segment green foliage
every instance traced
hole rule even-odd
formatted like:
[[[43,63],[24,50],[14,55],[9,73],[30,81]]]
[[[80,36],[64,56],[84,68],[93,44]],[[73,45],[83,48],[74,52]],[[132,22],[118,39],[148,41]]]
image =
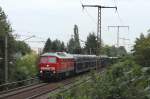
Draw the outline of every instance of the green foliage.
[[[0,58],[2,58],[2,60],[0,60],[0,82],[1,84],[4,80],[4,54],[5,48],[4,50],[5,46],[5,36],[9,37],[8,38],[8,54],[9,52],[8,57],[8,61],[11,61],[12,59],[12,57],[15,51],[14,52],[15,48],[14,45],[14,41],[15,41],[11,33],[12,31],[12,29],[10,23],[8,22],[6,14],[4,12],[0,6]]]
[[[135,57],[136,62],[142,66],[148,66],[149,68],[150,64],[150,52],[149,54],[150,50],[150,34],[149,34],[146,36],[145,37],[142,33],[140,36],[140,38],[137,38],[135,43],[136,43],[134,46],[134,50],[133,48],[134,53],[133,53]]]
[[[7,35],[11,35],[8,33],[12,32],[11,26],[10,25],[7,19],[7,17],[5,13],[4,12],[0,6],[0,36],[2,37],[3,36],[4,37],[7,33]]]
[[[112,57],[115,56],[123,56],[127,55],[127,53],[126,49],[122,46],[121,46],[118,48],[114,47],[116,46],[111,46],[105,45],[105,47],[103,43],[102,42],[101,47],[102,48],[100,52],[99,50],[98,53],[101,52],[99,53],[104,54]],[[89,35],[88,35],[84,50],[86,51],[86,54],[97,54],[97,50],[96,52],[97,48],[97,38],[95,34],[96,33],[89,33]]]
[[[27,44],[23,41],[16,41],[15,44],[15,51],[16,53],[19,52],[23,55],[27,55],[26,54],[31,52],[31,49],[28,44]]]
[[[43,54],[45,52],[49,52],[51,50],[52,46],[52,40],[51,42],[50,38],[48,38],[45,44],[43,51]]]
[[[133,60],[125,60],[123,61],[113,65],[114,66],[110,67],[102,73],[99,75],[98,75],[95,73],[91,73],[91,81],[88,82],[83,85],[78,86],[72,89],[67,91],[68,92],[60,93],[57,98],[57,99],[61,99],[62,97],[65,99],[149,99],[149,92],[150,78],[149,80],[150,72],[150,68],[143,68],[135,63]]]
[[[81,48],[79,38],[79,34],[78,30],[79,32],[78,27],[77,25],[74,25],[74,42],[75,40],[74,44],[75,48],[75,53],[80,54],[81,52]]]
[[[57,40],[51,41],[50,38],[48,38],[45,44],[43,51],[43,53],[53,51],[64,51],[65,49],[65,47],[64,42],[60,42],[62,41],[55,39]]]
[[[78,26],[76,25],[74,25],[74,37],[72,37],[69,41],[67,45],[68,52],[74,54],[80,54],[81,52],[81,48],[79,39]]]
[[[65,48],[64,43],[59,40],[58,41],[57,39],[53,41],[52,44],[52,50],[55,51],[64,51]]]
[[[5,13],[4,12],[0,6],[0,57],[4,57],[4,50],[5,40],[5,36],[9,37],[8,38],[8,47],[9,47],[8,51],[11,55],[13,53],[14,47],[13,49],[14,39],[11,33],[12,31],[12,29],[7,19],[7,17]]]
[[[121,56],[119,57],[127,55],[127,53],[126,49],[122,46],[121,46],[118,48],[114,46],[109,46],[107,45],[102,48],[102,53],[109,56],[113,57],[116,56]]]
[[[119,56],[123,56],[127,55],[127,52],[124,46],[120,46],[117,50],[118,57]]]
[[[34,52],[27,54],[21,58],[19,59],[17,59],[16,63],[13,67],[10,73],[12,74],[9,76],[12,81],[15,80],[21,80],[29,78],[35,76],[37,73],[37,66],[36,62],[37,64],[37,59],[38,57],[36,53]]]
[[[68,43],[67,46],[68,52],[71,53],[76,53],[74,52],[75,46],[73,46],[75,41],[73,40],[75,39],[71,38]]]
[[[86,44],[85,45],[85,49],[88,55],[89,54],[96,54],[97,42],[95,33],[89,33],[88,37],[87,38]]]

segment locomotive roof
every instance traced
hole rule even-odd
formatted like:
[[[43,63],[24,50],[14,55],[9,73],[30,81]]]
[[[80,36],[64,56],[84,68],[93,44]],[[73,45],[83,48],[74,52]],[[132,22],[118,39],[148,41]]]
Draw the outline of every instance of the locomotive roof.
[[[73,56],[72,55],[65,52],[48,52],[41,55],[42,56],[54,56],[60,58],[73,58]]]
[[[89,58],[93,57],[96,57],[96,55],[86,55],[76,54],[72,54],[74,58],[78,58],[78,57],[82,58],[87,57],[85,58],[91,57]]]
[[[89,55],[75,54],[69,54],[65,52],[48,52],[41,55],[42,56],[54,56],[60,58],[94,58],[99,57],[104,58],[108,58],[108,56],[106,55],[98,55],[100,56],[93,55]]]

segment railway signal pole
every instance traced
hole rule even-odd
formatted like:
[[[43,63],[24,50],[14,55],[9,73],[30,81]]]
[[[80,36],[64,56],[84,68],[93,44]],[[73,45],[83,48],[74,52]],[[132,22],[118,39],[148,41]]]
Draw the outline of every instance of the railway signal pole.
[[[101,42],[102,44],[101,37],[101,17],[102,9],[107,8],[115,8],[117,11],[117,7],[110,7],[98,5],[84,5],[82,4],[83,9],[85,7],[94,7],[98,8],[98,14],[97,27],[97,55],[101,53],[101,44],[102,46]]]
[[[117,48],[119,48],[119,41],[120,37],[119,32],[120,34],[120,28],[128,28],[128,32],[129,30],[129,26],[121,26],[117,25],[119,26],[108,26],[108,31],[110,27],[111,28],[117,28]]]

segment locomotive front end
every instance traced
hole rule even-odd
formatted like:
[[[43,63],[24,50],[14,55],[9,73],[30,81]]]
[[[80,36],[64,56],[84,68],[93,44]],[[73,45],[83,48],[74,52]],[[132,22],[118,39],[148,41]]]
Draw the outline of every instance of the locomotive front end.
[[[53,56],[42,55],[40,58],[39,65],[39,70],[40,78],[43,79],[49,79],[55,76],[57,71],[56,71],[58,63],[57,62],[57,57]]]

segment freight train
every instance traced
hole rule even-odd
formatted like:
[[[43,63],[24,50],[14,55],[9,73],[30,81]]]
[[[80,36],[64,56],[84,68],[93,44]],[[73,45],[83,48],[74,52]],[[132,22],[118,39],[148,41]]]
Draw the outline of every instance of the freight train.
[[[76,74],[88,71],[92,69],[100,68],[108,65],[109,63],[110,58],[104,55],[103,56],[89,55],[72,54],[69,54],[65,52],[49,52],[41,55],[39,61],[38,65],[39,69],[39,76],[41,80],[51,79],[56,78],[56,79],[63,78],[70,75],[75,74]]]

